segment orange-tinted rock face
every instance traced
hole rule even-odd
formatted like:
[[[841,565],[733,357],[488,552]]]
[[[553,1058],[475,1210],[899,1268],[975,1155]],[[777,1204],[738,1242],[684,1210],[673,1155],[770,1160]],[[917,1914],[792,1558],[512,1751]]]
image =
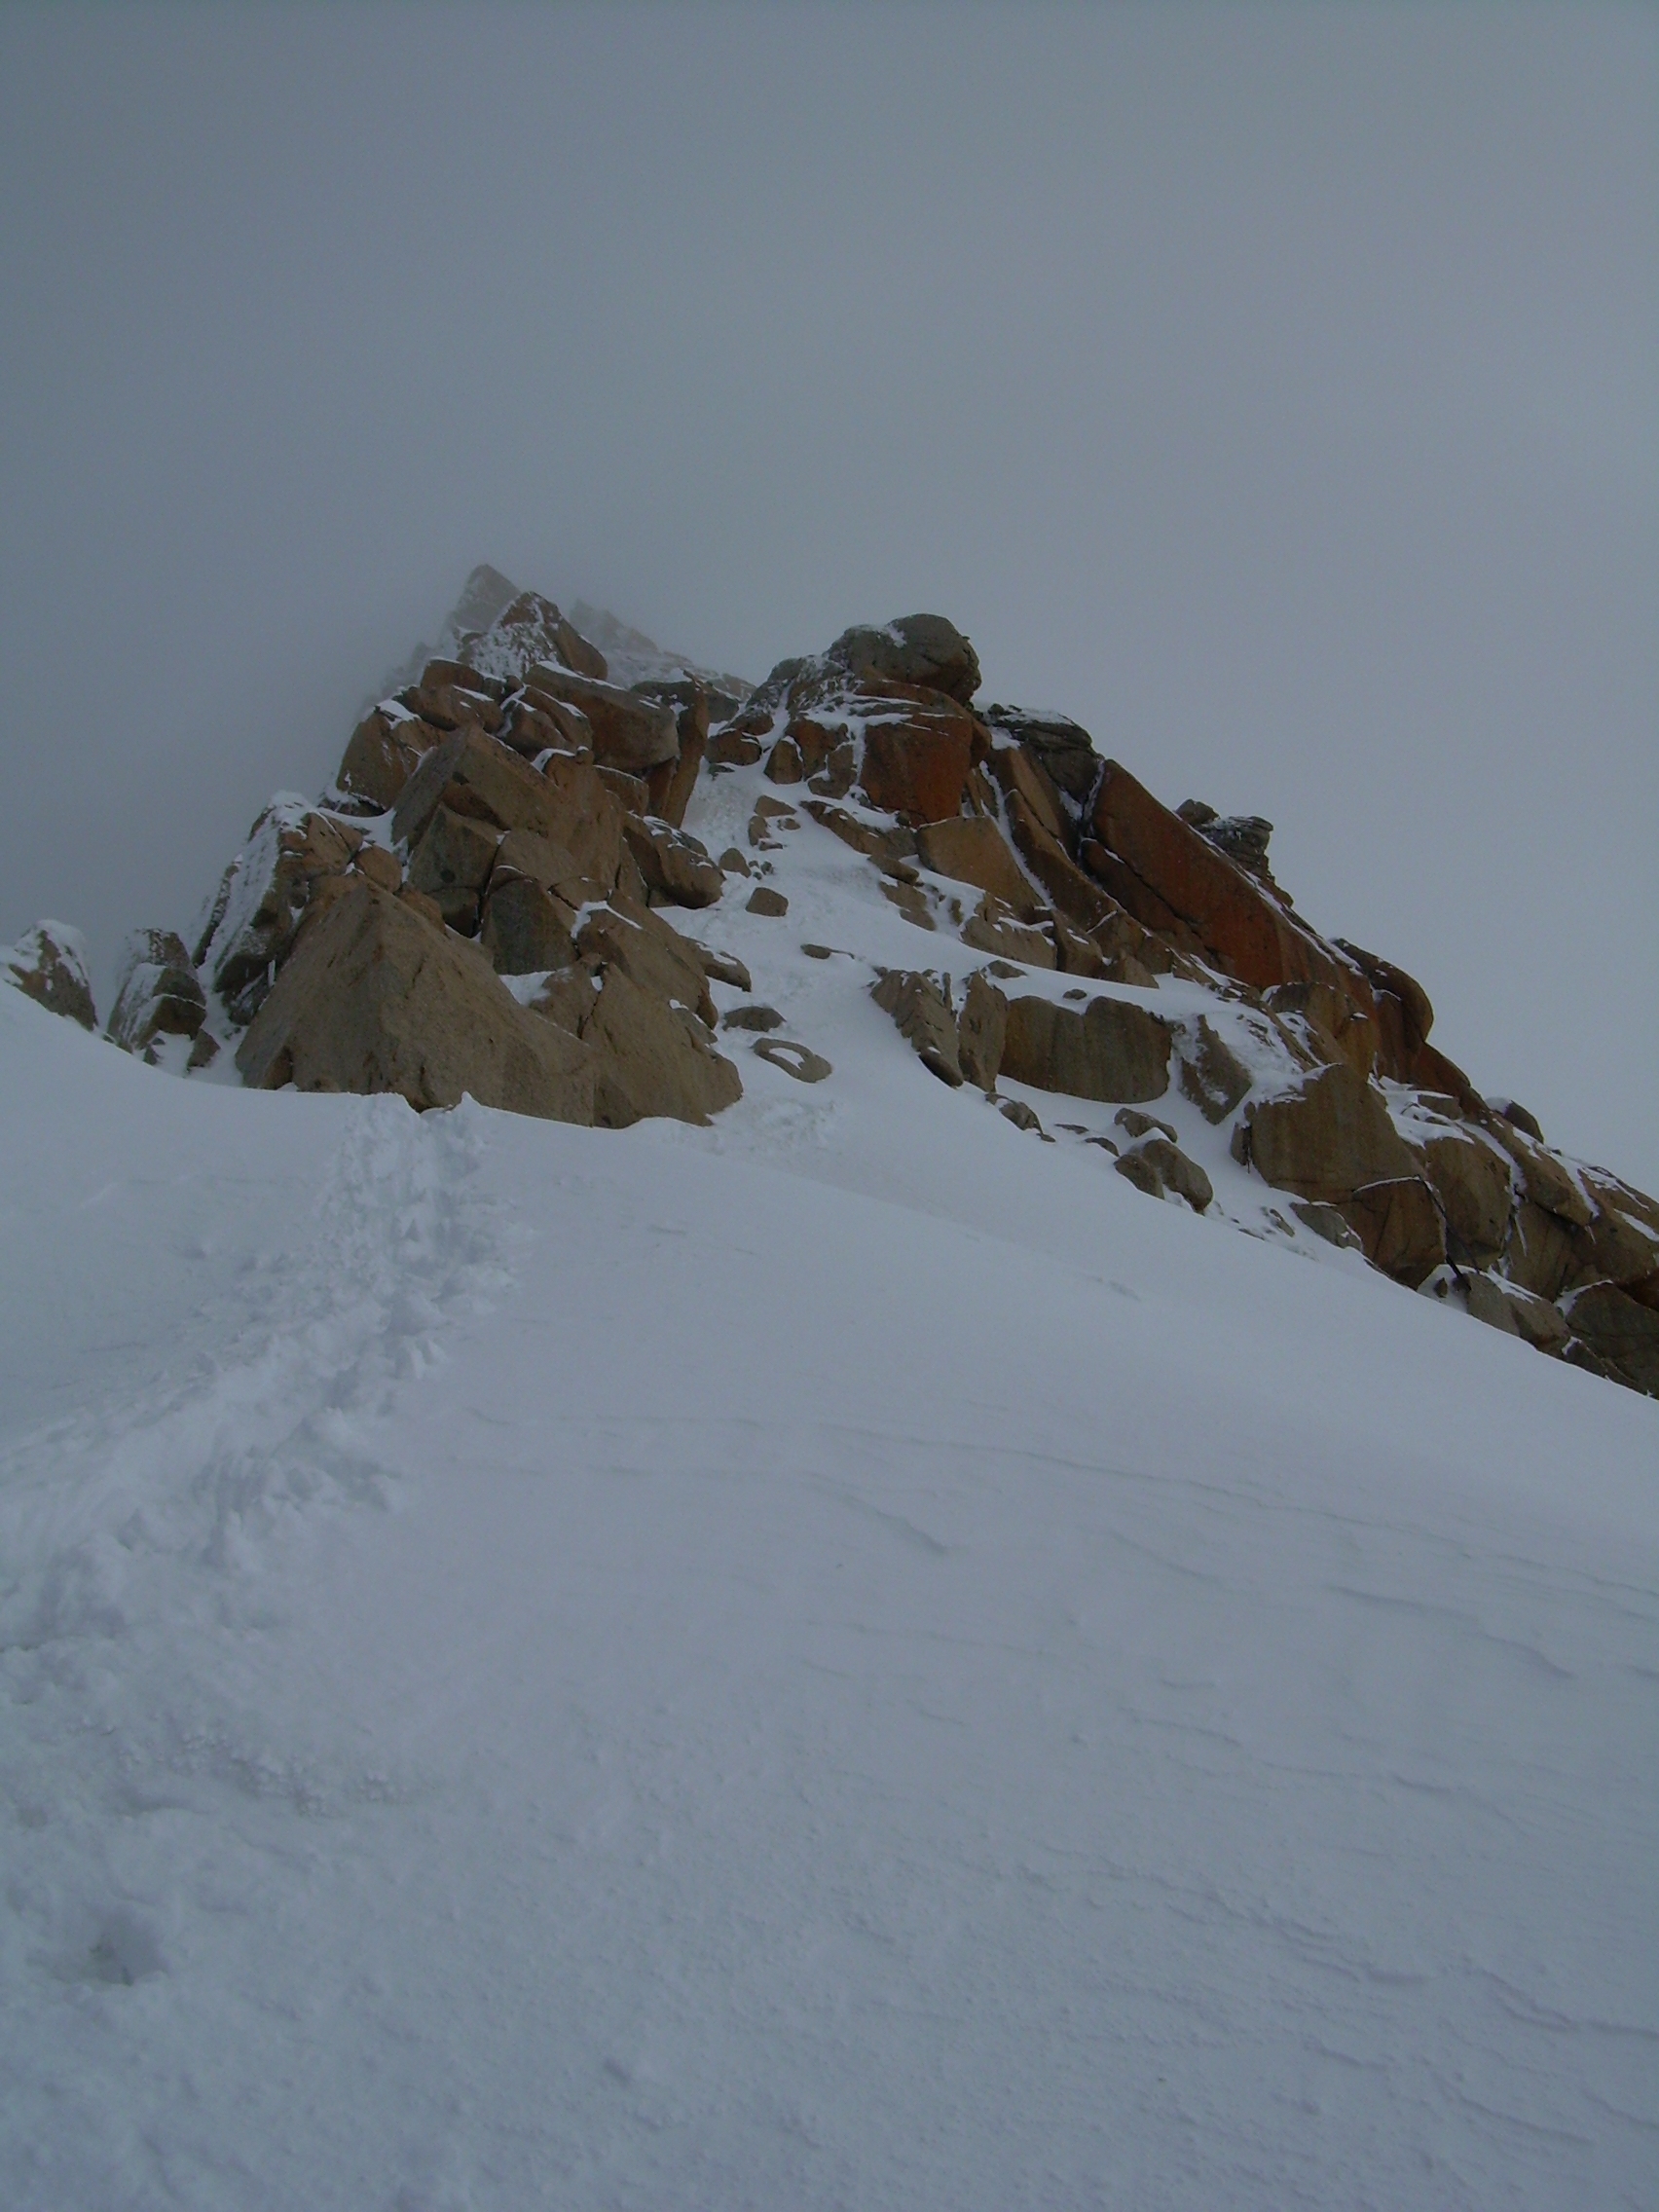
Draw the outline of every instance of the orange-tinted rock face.
[[[1299,922],[1260,885],[1151,794],[1119,763],[1107,761],[1093,804],[1084,853],[1088,865],[1124,907],[1144,925],[1181,939],[1196,938],[1209,960],[1239,980],[1263,989],[1284,982],[1329,981],[1370,1012],[1371,990],[1357,971]]]
[[[1011,837],[1021,858],[1048,893],[1056,909],[1066,914],[1079,928],[1093,931],[1119,910],[1111,897],[1070,858],[1059,838],[1051,832],[1017,789],[1010,789],[1005,803]]]
[[[1378,1071],[1395,1080],[1449,1092],[1469,1105],[1470,1087],[1463,1073],[1425,1043],[1435,1018],[1426,990],[1413,977],[1394,964],[1342,940],[1338,948],[1362,972],[1374,990],[1379,1040]]]
[[[883,702],[881,715],[866,724],[860,781],[870,805],[920,822],[939,822],[959,813],[974,755],[977,724],[969,713],[940,694],[923,695],[913,703]]]
[[[772,781],[807,782],[819,797],[841,797],[858,785],[870,805],[915,825],[953,819],[961,813],[972,768],[991,748],[990,734],[966,704],[977,682],[977,665],[969,643],[942,618],[916,615],[884,627],[849,630],[825,654],[782,662],[751,698],[743,714],[711,740],[710,756],[719,765],[740,765],[764,754]]]
[[[918,856],[923,866],[938,873],[992,893],[1024,920],[1033,919],[1041,904],[1020,870],[997,824],[984,818],[957,816],[923,826],[918,832]]]
[[[1062,844],[1068,841],[1069,828],[1051,779],[1020,746],[1002,745],[989,755],[986,764],[994,778],[1011,799],[1017,794],[1028,814],[1050,837]]]
[[[393,805],[424,754],[443,741],[444,732],[413,716],[395,719],[385,710],[377,708],[358,724],[349,743],[338,776],[339,788],[385,809]]]

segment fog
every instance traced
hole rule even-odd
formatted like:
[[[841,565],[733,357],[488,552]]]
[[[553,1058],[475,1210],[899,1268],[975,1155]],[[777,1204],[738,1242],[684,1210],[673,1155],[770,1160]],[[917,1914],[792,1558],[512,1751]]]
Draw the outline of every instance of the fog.
[[[87,929],[104,985],[129,925],[187,923],[268,793],[325,782],[364,698],[440,617],[479,559],[557,597],[605,604],[668,645],[753,678],[857,620],[937,608],[975,638],[990,695],[1071,712],[1161,795],[1270,816],[1274,869],[1312,923],[1395,958],[1429,988],[1439,1043],[1487,1089],[1522,1097],[1554,1140],[1659,1187],[1659,15],[1640,9],[671,9],[28,10],[0,12],[0,940],[48,913]]]

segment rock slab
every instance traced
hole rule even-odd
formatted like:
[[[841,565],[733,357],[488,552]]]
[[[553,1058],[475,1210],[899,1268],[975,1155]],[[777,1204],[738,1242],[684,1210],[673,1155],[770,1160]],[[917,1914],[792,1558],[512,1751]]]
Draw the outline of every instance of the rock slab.
[[[1168,1088],[1172,1037],[1170,1025],[1160,1016],[1123,1000],[1102,995],[1079,1012],[1041,997],[1015,998],[1009,1004],[1001,1072],[1005,1077],[1040,1088],[1102,1102],[1139,1103],[1162,1096]]]
[[[25,933],[11,949],[5,962],[11,982],[49,1011],[68,1017],[91,1031],[97,1024],[83,940],[79,932],[56,921],[43,920]]]
[[[482,957],[367,881],[359,878],[307,930],[236,1052],[238,1066],[249,1087],[368,1093],[393,1090],[418,1109],[453,1106],[467,1093],[487,1106],[588,1126],[595,1119],[593,1056],[578,1041],[518,1004]]]

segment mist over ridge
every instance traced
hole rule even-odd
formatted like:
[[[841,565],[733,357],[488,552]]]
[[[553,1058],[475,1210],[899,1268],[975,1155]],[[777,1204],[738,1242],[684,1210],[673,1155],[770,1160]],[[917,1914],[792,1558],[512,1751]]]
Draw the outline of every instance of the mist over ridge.
[[[1655,582],[1655,27],[1640,14],[1580,8],[1507,18],[1261,11],[995,17],[793,12],[129,15],[16,9],[0,23],[6,163],[7,410],[0,610],[9,776],[1,938],[49,913],[85,925],[105,972],[128,926],[190,914],[274,788],[328,773],[363,697],[434,627],[476,560],[751,679],[860,620],[937,607],[976,639],[990,694],[1071,713],[1170,804],[1192,793],[1274,820],[1279,869],[1322,928],[1387,944],[1424,980],[1481,1081],[1530,1097],[1563,1141],[1659,1181],[1654,1134]]]

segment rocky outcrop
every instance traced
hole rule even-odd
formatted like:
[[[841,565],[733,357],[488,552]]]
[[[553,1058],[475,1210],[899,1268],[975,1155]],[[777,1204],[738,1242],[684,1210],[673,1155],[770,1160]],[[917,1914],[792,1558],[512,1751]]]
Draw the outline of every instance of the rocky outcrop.
[[[1522,1103],[1506,1097],[1493,1096],[1483,1101],[1491,1113],[1509,1123],[1541,1144],[1544,1140],[1543,1131],[1535,1117]]]
[[[992,894],[986,892],[961,929],[962,941],[977,951],[989,953],[1003,959],[1044,969],[1053,969],[1057,964],[1056,946],[1051,935],[1033,924],[1020,922],[1016,914]],[[933,927],[931,914],[926,915],[926,926]]]
[[[917,850],[916,832],[900,824],[877,826],[823,799],[809,798],[802,802],[804,811],[857,852],[875,861],[883,868],[902,866],[913,859]]]
[[[1208,962],[1222,973],[1260,989],[1289,982],[1326,982],[1366,1010],[1373,994],[1357,969],[1293,917],[1285,904],[1171,810],[1162,806],[1120,763],[1106,761],[1091,801],[1082,855],[1090,871],[1134,918]]]
[[[251,1088],[399,1093],[419,1110],[455,1105],[467,1093],[486,1106],[589,1125],[595,1118],[595,1057],[571,1037],[517,1003],[477,950],[417,916],[406,904],[362,880],[334,902],[310,931],[262,1005],[236,1052],[237,1065]]]
[[[118,976],[117,996],[106,1032],[116,1045],[155,1064],[162,1040],[172,1038],[193,1042],[203,1030],[207,1011],[205,994],[182,939],[172,932],[145,928],[129,935]]]
[[[462,661],[443,656],[427,662],[418,682],[395,694],[395,702],[426,723],[446,733],[473,725],[490,734],[499,734],[505,719],[501,703],[508,687],[499,680],[486,675]]]
[[[1263,993],[1263,1005],[1282,1022],[1290,1024],[1307,1047],[1314,1063],[1328,1065],[1342,1057],[1364,1079],[1374,1072],[1379,1044],[1378,1024],[1349,992],[1327,981],[1299,981],[1278,984]]]
[[[1012,842],[1028,869],[1048,893],[1054,905],[1084,931],[1096,933],[1119,913],[1116,902],[1072,859],[1061,837],[1051,831],[1035,808],[1028,801],[1015,776],[1005,796],[1005,807]]]
[[[633,891],[644,888],[626,851],[627,816],[598,768],[588,763],[556,757],[537,772],[501,745],[475,732],[461,732],[428,756],[403,793],[391,820],[392,834],[410,851],[410,884],[435,899],[449,923],[469,935],[478,929],[498,886],[514,876],[535,880],[570,907],[608,898],[620,881]]]
[[[470,580],[435,652],[424,651],[351,734],[337,785],[321,802],[280,795],[254,826],[191,940],[146,932],[129,954],[110,1032],[131,1051],[168,1069],[198,1068],[229,1046],[249,1082],[398,1091],[424,1107],[464,1092],[518,1110],[617,1127],[651,1113],[701,1121],[740,1094],[737,1067],[716,1050],[712,978],[748,993],[749,971],[730,955],[701,948],[663,918],[668,907],[710,908],[745,877],[745,917],[787,916],[793,856],[828,828],[876,871],[872,890],[931,938],[981,956],[964,983],[917,971],[878,972],[873,995],[943,1085],[995,1096],[1003,1081],[1124,1107],[1113,1136],[1058,1121],[1054,1140],[1018,1099],[1000,1100],[1009,1120],[1051,1142],[1069,1131],[1111,1151],[1119,1174],[1202,1212],[1237,1210],[1249,1227],[1358,1250],[1389,1276],[1423,1288],[1516,1339],[1640,1388],[1658,1389],[1659,1205],[1618,1179],[1563,1159],[1511,1101],[1486,1101],[1431,1039],[1433,1009],[1422,985],[1383,958],[1312,930],[1274,882],[1267,861],[1271,825],[1195,802],[1170,810],[1064,717],[977,707],[978,661],[969,641],[941,616],[848,630],[822,653],[781,663],[749,694],[588,608],[574,619],[489,570]],[[62,943],[17,947],[11,978],[91,1023],[84,965]],[[765,1058],[800,1082],[824,1080],[829,1065],[759,1007],[734,1012]],[[1231,1149],[1273,1201],[1222,1168],[1218,1193],[1184,1144],[1232,1124]],[[719,823],[718,864],[696,833],[702,806]],[[802,946],[832,962],[857,944]],[[1135,1105],[1171,1095],[1166,1122]],[[717,778],[746,778],[724,807]]]
[[[1659,1395],[1659,1313],[1611,1282],[1601,1282],[1574,1293],[1566,1304],[1565,1316],[1571,1340],[1586,1347],[1613,1378],[1640,1391]]]
[[[1428,1184],[1419,1176],[1405,1176],[1365,1185],[1352,1193],[1339,1208],[1358,1236],[1366,1258],[1380,1271],[1417,1289],[1449,1258],[1444,1220]]]
[[[1499,1119],[1486,1124],[1492,1140],[1507,1154],[1519,1171],[1519,1182],[1527,1199],[1568,1225],[1584,1229],[1594,1220],[1597,1211],[1586,1190],[1571,1170],[1540,1142],[1530,1139],[1517,1126]]]
[[[1338,940],[1339,948],[1366,977],[1373,989],[1373,1016],[1378,1032],[1378,1064],[1381,1071],[1400,1081],[1411,1082],[1434,1020],[1433,1010],[1426,991],[1402,969],[1346,940]]]
[[[1564,1350],[1570,1335],[1566,1318],[1558,1308],[1520,1289],[1516,1284],[1492,1274],[1475,1272],[1465,1279],[1464,1294],[1467,1309],[1472,1317],[1556,1356]]]
[[[1001,1072],[1008,1078],[1036,1088],[1098,1101],[1134,1103],[1161,1097],[1168,1088],[1172,1037],[1171,1025],[1158,1015],[1125,1001],[1102,995],[1079,1012],[1037,996],[1014,998],[1009,1005]]]
[[[638,689],[645,694],[670,696],[682,686],[696,684],[708,694],[712,719],[725,721],[738,710],[753,688],[745,680],[728,671],[716,670],[659,646],[651,638],[607,611],[576,599],[569,610],[573,625],[606,656],[609,681]]]
[[[665,1005],[686,1011],[712,1032],[716,1018],[705,967],[697,949],[663,920],[660,914],[620,895],[613,903],[588,912],[576,939],[577,953],[599,978],[617,970]]]
[[[798,1042],[771,1037],[765,1037],[757,1040],[752,1048],[756,1055],[780,1068],[794,1080],[805,1085],[814,1085],[828,1079],[833,1072],[831,1064],[824,1057]]]
[[[575,908],[544,883],[530,875],[504,873],[498,859],[488,898],[483,903],[478,942],[498,975],[509,976],[536,974],[569,966],[574,958]]]
[[[1561,1297],[1577,1266],[1571,1226],[1525,1198],[1515,1209],[1504,1253],[1503,1272],[1507,1278],[1533,1296],[1552,1303]]]
[[[413,855],[438,809],[478,823],[498,835],[512,828],[557,841],[566,809],[560,803],[558,788],[506,747],[475,731],[459,732],[424,756],[418,771],[400,795],[391,820],[392,837]],[[582,763],[584,790],[593,793],[603,812],[619,811],[607,807],[599,778],[592,768]]]
[[[96,1014],[88,971],[85,942],[80,932],[56,921],[43,920],[28,930],[4,955],[5,978],[48,1011],[63,1015],[91,1031],[96,1027]]]
[[[628,846],[648,892],[664,902],[695,908],[706,907],[719,899],[723,889],[723,872],[698,839],[663,821],[629,816],[624,819],[624,832]]]
[[[993,705],[984,710],[984,719],[990,729],[1011,739],[1021,755],[1035,763],[1047,782],[1080,808],[1089,799],[1102,764],[1087,730],[1066,717],[1038,715],[1009,706]]]
[[[1260,816],[1222,816],[1206,802],[1189,799],[1175,809],[1176,814],[1239,867],[1265,881],[1272,882],[1267,857],[1273,825]]]
[[[706,686],[699,682],[687,686],[673,686],[665,700],[675,711],[679,749],[676,757],[659,764],[648,773],[648,797],[651,812],[674,829],[682,829],[686,811],[707,753],[710,724],[710,697]],[[664,697],[664,686],[644,689],[645,696]],[[681,692],[688,687],[690,695],[682,699]]]
[[[1505,1154],[1477,1130],[1448,1127],[1445,1133],[1429,1137],[1419,1147],[1425,1177],[1445,1221],[1447,1251],[1457,1265],[1476,1268],[1492,1267],[1502,1255],[1507,1239],[1514,1201],[1511,1164]]]
[[[736,1068],[713,1050],[706,978],[691,950],[649,911],[601,909],[584,923],[568,963],[526,1007],[510,994],[479,948],[360,879],[346,886],[310,924],[237,1051],[243,1078],[255,1087],[355,1091],[395,1090],[420,1109],[454,1104],[465,1092],[485,1104],[550,1119],[619,1127],[651,1114],[701,1122],[742,1094]]]
[[[434,901],[448,925],[470,937],[479,927],[483,895],[492,874],[501,834],[498,825],[440,803],[432,813],[410,851],[408,880],[411,886]]]
[[[968,979],[957,1026],[957,1057],[964,1079],[983,1090],[988,1097],[994,1094],[1004,1056],[1008,1015],[1008,998],[977,970]]]
[[[952,1005],[948,980],[916,971],[880,971],[870,992],[877,1005],[892,1017],[902,1036],[910,1042],[925,1067],[950,1088],[960,1088],[965,1078],[960,1059],[957,1023]]]
[[[338,793],[379,811],[392,805],[424,754],[459,729],[476,727],[490,734],[506,734],[510,717],[502,702],[507,686],[461,660],[444,658],[427,660],[419,679],[384,700],[360,721],[350,740],[337,778]]]
[[[1180,1062],[1180,1088],[1211,1124],[1219,1124],[1234,1113],[1251,1089],[1251,1073],[1206,1017],[1201,1014],[1182,1026],[1176,1037]]]
[[[699,689],[685,710],[617,689],[551,605],[521,596],[473,644],[469,659],[425,659],[421,677],[355,734],[348,756],[361,767],[368,740],[419,726],[424,738],[375,787],[388,804],[367,821],[369,773],[341,777],[356,812],[276,801],[227,874],[202,931],[196,960],[223,1035],[245,1031],[236,1055],[247,1081],[320,1088],[395,1088],[419,1105],[445,1104],[462,1092],[520,1111],[617,1126],[654,1113],[702,1120],[742,1094],[736,1068],[714,1050],[707,974],[743,972],[719,954],[702,955],[647,910],[646,899],[707,905],[720,895],[724,877],[696,839],[644,812],[650,789],[631,766],[695,776],[706,714]],[[544,977],[529,1007],[498,978]],[[682,722],[697,744],[688,767],[682,757]]]
[[[1374,1265],[1415,1286],[1446,1262],[1460,1272],[1497,1271],[1518,1296],[1548,1302],[1597,1280],[1639,1281],[1654,1272],[1659,1235],[1607,1199],[1597,1203],[1560,1161],[1492,1116],[1476,1126],[1436,1115],[1414,1122],[1411,1142],[1396,1125],[1380,1088],[1338,1059],[1294,1092],[1251,1104],[1235,1133],[1235,1152],[1273,1186],[1339,1206]],[[1527,1331],[1532,1342],[1546,1342],[1555,1332]],[[1433,1094],[1455,1112],[1455,1098]]]
[[[959,809],[975,749],[977,727],[973,717],[952,701],[916,699],[905,711],[866,718],[859,782],[869,805],[917,824],[952,817]]]
[[[339,791],[377,809],[391,808],[424,754],[441,741],[445,733],[392,703],[375,708],[358,723],[350,740],[336,780]]]
[[[995,742],[985,760],[985,768],[1008,800],[1019,799],[1024,815],[1068,857],[1074,833],[1071,818],[1057,789],[1039,760],[1019,744]]]
[[[587,763],[556,756],[543,763],[539,774],[553,809],[550,828],[540,832],[571,855],[577,868],[583,900],[605,896],[627,876],[626,813],[601,773]]]
[[[966,706],[979,686],[979,663],[968,639],[943,617],[926,613],[901,617],[881,627],[856,626],[843,633],[830,649],[829,659],[846,670],[856,684],[903,684],[940,692]]]
[[[254,824],[246,847],[229,866],[199,930],[192,963],[225,1007],[232,1026],[242,1027],[253,1017],[292,947],[317,882],[346,873],[365,837],[361,826],[286,794],[276,798]]]
[[[531,669],[525,680],[525,698],[531,706],[571,707],[581,714],[593,732],[594,757],[599,764],[642,776],[679,757],[680,738],[677,715],[668,704],[543,661]]]
[[[538,662],[561,664],[576,674],[606,682],[611,674],[606,655],[557,605],[535,591],[521,591],[498,571],[485,566],[474,570],[445,631],[452,650],[469,665],[509,688],[521,682],[527,671]]]
[[[1338,1207],[1321,1201],[1292,1199],[1288,1210],[1300,1223],[1322,1240],[1340,1249],[1363,1251],[1362,1241]]]
[[[535,664],[559,663],[577,675],[604,682],[611,676],[606,656],[553,603],[533,592],[520,593],[487,628],[498,674],[519,676]]]
[[[1203,1213],[1214,1200],[1213,1187],[1207,1174],[1166,1136],[1154,1131],[1134,1142],[1113,1161],[1115,1170],[1150,1196],[1183,1199],[1195,1212]]]
[[[959,814],[971,765],[990,747],[989,733],[967,707],[979,674],[970,644],[941,617],[912,615],[879,629],[862,627],[846,632],[823,654],[779,663],[729,726],[710,736],[710,757],[723,766],[764,757],[773,782],[805,782],[814,794],[833,800],[858,785],[869,805],[915,824],[946,820]]]
[[[1343,1061],[1321,1070],[1296,1091],[1253,1102],[1235,1130],[1235,1153],[1273,1187],[1314,1200],[1342,1204],[1362,1188],[1416,1177],[1419,1163],[1395,1127],[1381,1090]]]
[[[742,1095],[736,1066],[716,1052],[707,1031],[689,1009],[665,1001],[619,962],[600,960],[550,983],[531,1006],[553,1024],[571,1030],[590,1052],[593,1072],[593,1121],[601,1127],[620,1128],[654,1115],[701,1124]]]
[[[742,1095],[737,1068],[714,1050],[715,1012],[708,986],[709,975],[721,961],[686,940],[651,909],[618,892],[611,904],[588,911],[575,938],[576,966],[549,976],[530,1005],[579,1038],[594,1054],[596,1124],[617,1128],[651,1115],[702,1123]],[[726,976],[747,988],[746,971]]]
[[[535,767],[546,769],[555,755],[573,764],[591,763],[611,777],[641,778],[644,788],[616,785],[626,806],[679,828],[704,754],[709,726],[710,683],[609,617],[599,617],[619,640],[623,661],[630,669],[643,660],[658,673],[635,689],[617,679],[606,656],[550,600],[518,591],[495,570],[476,569],[446,629],[447,652],[424,658],[420,677],[386,699],[360,724],[346,752],[337,788],[347,808],[382,810],[395,806],[428,752],[466,729],[497,738]],[[721,699],[734,707],[742,685]]]
[[[917,831],[918,857],[922,866],[934,872],[969,884],[995,896],[1022,920],[1034,919],[1041,904],[995,822],[981,817],[957,817],[923,825]]]
[[[534,765],[539,765],[548,753],[562,753],[577,760],[590,761],[594,758],[594,734],[585,715],[541,693],[533,704],[528,694],[520,693],[510,701],[501,728],[496,732],[508,747]]]

